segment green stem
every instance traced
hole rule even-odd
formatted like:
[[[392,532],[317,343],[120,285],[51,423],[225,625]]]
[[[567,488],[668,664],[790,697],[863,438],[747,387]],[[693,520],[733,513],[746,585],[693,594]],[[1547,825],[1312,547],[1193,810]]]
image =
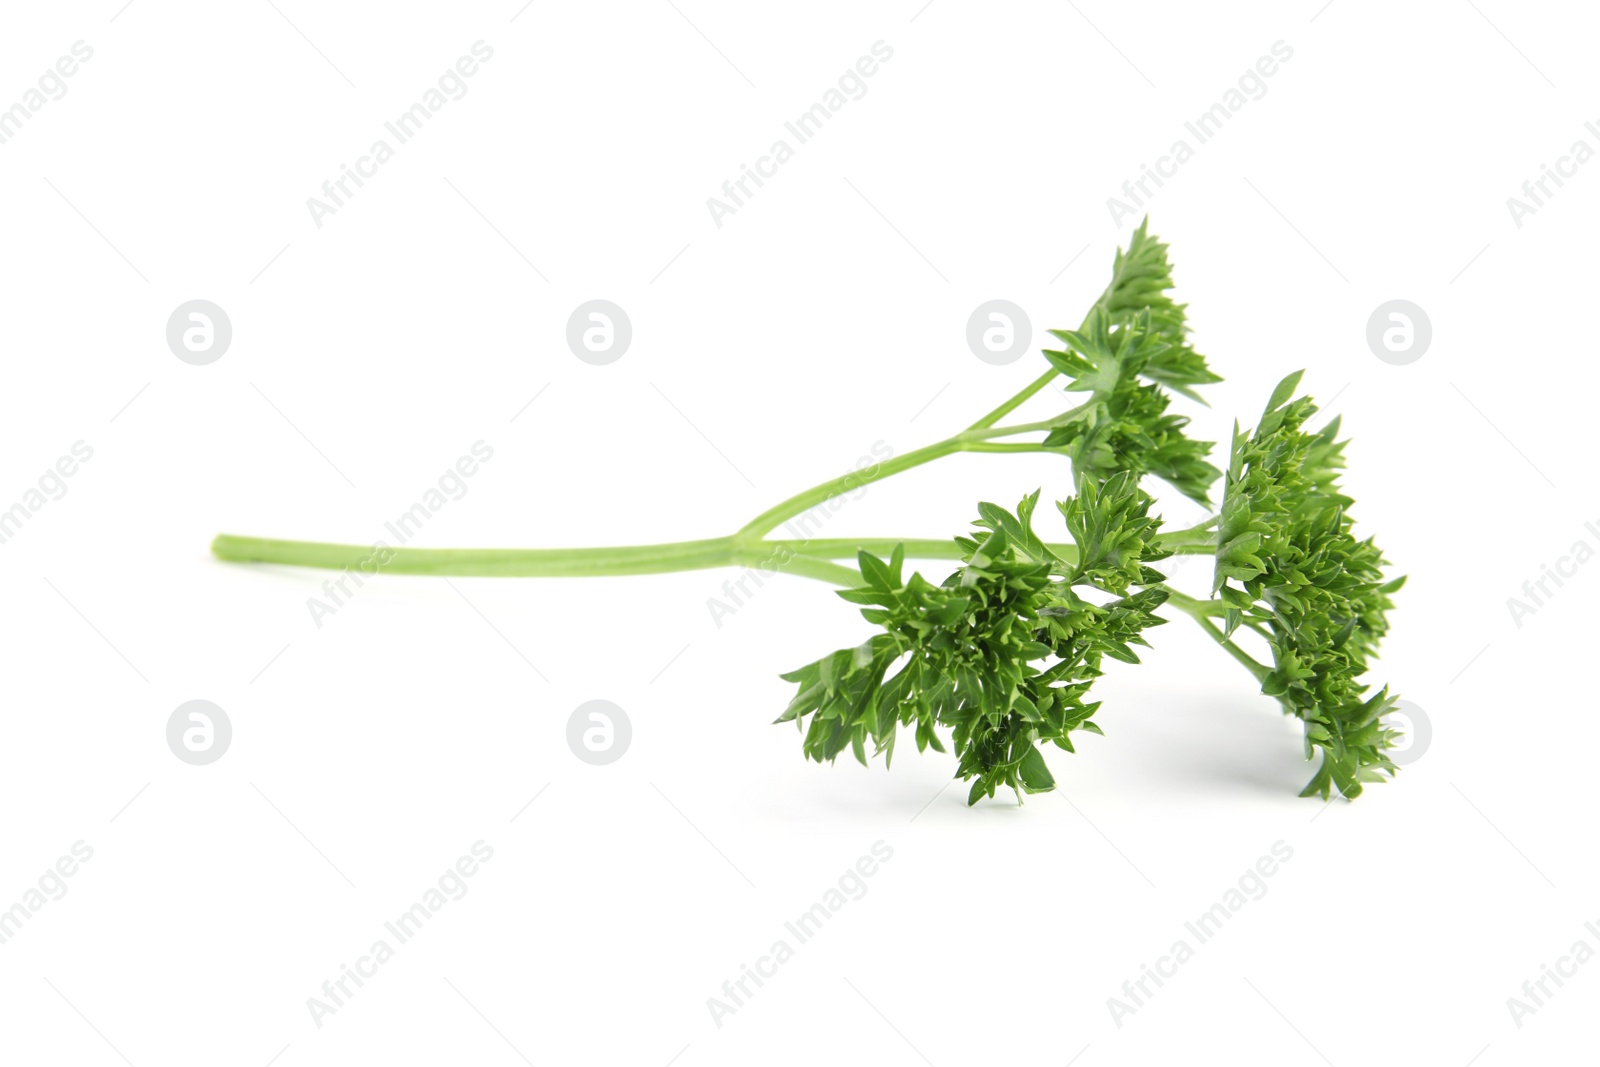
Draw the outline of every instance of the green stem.
[[[992,426],[1044,388],[1060,373],[1052,366],[1051,370],[1043,374],[1018,393],[972,425],[968,430],[981,430]],[[1122,280],[1123,260],[1119,258],[1111,280],[1094,307],[1104,304]],[[1079,329],[1087,327],[1094,310],[1092,307]],[[1091,400],[1084,408],[1095,402]]]
[[[862,550],[887,558],[897,546],[903,546],[907,558],[919,560],[956,560],[962,558],[962,548],[952,539],[872,537],[868,538],[823,538],[763,540],[760,545],[786,548],[791,551],[820,559],[852,559]],[[1192,528],[1158,534],[1154,540],[1157,545],[1181,555],[1211,555],[1216,550],[1215,535],[1205,532],[1215,521],[1214,517]],[[1046,547],[1069,564],[1076,562],[1076,546],[1065,543],[1047,543]]]
[[[757,546],[741,545],[731,537],[665,544],[561,549],[455,549],[389,548],[244,537],[222,534],[213,541],[212,550],[218,558],[231,561],[272,563],[373,574],[382,573],[422,575],[524,577],[586,577],[639,575],[733,566],[759,567],[848,586],[861,584],[859,571],[801,551],[802,542],[782,553],[778,543],[760,542]]]
[[[1049,371],[1043,374],[1019,392],[969,427],[970,430],[981,430],[994,426],[997,422],[1036,394],[1051,382],[1060,373],[1052,367]]]
[[[854,559],[861,550],[885,558],[889,557],[897,546],[903,546],[907,558],[915,560],[958,560],[962,558],[962,549],[953,539],[874,538],[844,538],[764,540],[757,543],[766,546],[772,546],[774,551],[781,549],[819,559]],[[1053,546],[1066,549],[1072,552],[1072,546]]]
[[[1214,553],[1217,548],[1217,535],[1215,528],[1219,520],[1219,516],[1212,516],[1198,524],[1185,529],[1158,534],[1155,540],[1160,546],[1180,554],[1195,554],[1197,549],[1202,554]]]
[[[1168,603],[1193,617],[1206,618],[1220,617],[1226,614],[1227,608],[1221,601],[1203,600],[1191,597],[1165,584],[1159,584],[1151,587],[1165,591],[1168,595]]]
[[[978,453],[1008,453],[1049,452],[1055,450],[1046,447],[1040,443],[975,442],[967,445],[962,451]]]
[[[642,575],[732,566],[759,566],[840,584],[859,582],[859,572],[828,561],[853,558],[862,550],[887,558],[899,544],[911,560],[960,560],[963,551],[953,539],[902,538],[752,539],[735,536],[673,543],[579,548],[503,549],[465,549],[393,548],[221,535],[213,541],[212,552],[220,559],[238,562],[259,562],[359,572],[457,576],[578,577]],[[1204,534],[1214,519],[1191,528],[1157,536],[1156,543],[1179,554],[1208,554],[1214,550],[1214,538]],[[1074,545],[1057,543],[1047,547],[1069,563],[1077,559]]]
[[[739,558],[734,562],[750,567],[770,568],[774,573],[785,573],[813,579],[848,588],[854,588],[863,585],[862,575],[857,569],[808,555],[794,554],[781,563],[769,554],[756,558]]]
[[[212,550],[219,559],[273,563],[341,570],[348,568],[357,572],[473,576],[574,577],[637,575],[721,567],[735,564],[742,550],[731,537],[651,545],[540,549],[464,549],[392,548],[245,537],[223,534],[214,539]]]
[[[866,485],[960,451],[965,442],[953,437],[935,444],[895,456],[879,464],[840,476],[806,490],[761,513],[739,530],[737,536],[749,540],[761,537],[782,523],[828,500]]]
[[[1216,642],[1255,677],[1258,682],[1263,684],[1272,671],[1240,648],[1211,621],[1219,602],[1198,600],[1164,586],[1168,594],[1168,603],[1189,615]]]
[[[960,452],[993,453],[1042,452],[1048,450],[1040,443],[996,442],[995,438],[1052,430],[1086,414],[1091,405],[1084,404],[1052,419],[1003,427],[975,427],[939,442],[896,456],[870,467],[846,473],[805,490],[761,513],[739,530],[736,536],[744,540],[762,537],[784,522],[838,496],[944,457]]]

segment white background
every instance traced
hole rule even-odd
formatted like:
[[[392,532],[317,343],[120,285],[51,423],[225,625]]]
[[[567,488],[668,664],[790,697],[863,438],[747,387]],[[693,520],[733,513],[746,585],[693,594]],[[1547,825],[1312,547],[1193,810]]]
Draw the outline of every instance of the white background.
[[[1587,565],[1518,628],[1505,601],[1594,531],[1592,258],[1600,164],[1585,167],[1519,229],[1505,202],[1600,119],[1591,49],[1597,20],[1583,5],[1480,2],[929,4],[564,3],[359,4],[108,2],[9,7],[0,41],[0,107],[13,104],[79,39],[94,56],[0,151],[5,388],[0,394],[0,507],[10,507],[79,439],[95,454],[0,552],[5,674],[0,907],[11,906],[80,839],[94,855],[0,952],[0,1059],[15,1063],[136,1064],[931,1062],[1356,1064],[1590,1063],[1600,966],[1585,966],[1518,1028],[1505,1003],[1600,921],[1592,828],[1594,598],[1600,566]],[[1421,759],[1353,804],[1304,800],[1298,729],[1184,618],[1158,630],[1144,669],[1115,665],[1102,684],[1104,737],[1051,757],[1059,793],[965,808],[950,757],[903,752],[893,771],[803,763],[794,730],[768,725],[790,696],[777,674],[867,635],[853,608],[804,578],[778,578],[718,628],[705,606],[731,571],[591,581],[379,578],[318,629],[306,609],[325,573],[220,564],[207,551],[215,532],[370,543],[480,439],[495,455],[414,542],[438,547],[594,545],[715,536],[885,443],[900,453],[960,428],[1036,375],[1041,359],[988,367],[966,349],[966,317],[984,299],[1015,300],[1043,328],[1076,326],[1127,235],[1105,205],[1281,39],[1294,55],[1148,205],[1220,384],[1193,413],[1199,436],[1221,440],[1292,369],[1345,420],[1357,522],[1410,578],[1375,676],[1427,711],[1434,740]],[[963,530],[978,501],[1067,493],[1068,468],[1053,457],[961,456],[881,484],[833,518],[828,535],[946,536]],[[704,204],[881,39],[894,58],[721,229]],[[305,204],[480,39],[494,58],[336,214],[315,227]],[[495,854],[423,931],[318,1028],[306,1005],[479,839]],[[879,840],[894,850],[866,888],[719,1028],[706,1005]],[[1119,1028],[1106,1006],[1279,840],[1294,854],[1219,934]],[[635,340],[615,365],[586,366],[565,347],[567,315],[593,297],[625,307]],[[196,697],[226,708],[235,736],[220,762],[192,768],[166,748],[167,716]],[[226,308],[235,338],[218,363],[189,367],[166,348],[167,316],[196,297]],[[618,763],[591,768],[566,748],[567,716],[596,697],[627,709],[634,741]],[[1425,307],[1435,334],[1424,359],[1391,367],[1366,348],[1368,314],[1394,297]],[[1168,521],[1188,526],[1201,511],[1167,494]],[[1174,578],[1200,591],[1206,566]]]

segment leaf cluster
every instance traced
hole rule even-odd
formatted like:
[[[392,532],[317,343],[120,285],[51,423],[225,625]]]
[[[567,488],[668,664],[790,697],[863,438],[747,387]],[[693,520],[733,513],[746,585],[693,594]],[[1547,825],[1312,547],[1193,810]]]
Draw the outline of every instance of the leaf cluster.
[[[1303,428],[1317,408],[1309,397],[1293,398],[1301,376],[1297,371],[1279,383],[1254,431],[1248,435],[1235,428],[1221,511],[1213,591],[1227,604],[1226,633],[1246,627],[1265,637],[1274,657],[1262,691],[1278,699],[1286,711],[1304,721],[1307,759],[1320,749],[1320,767],[1302,794],[1328,797],[1332,788],[1351,798],[1396,770],[1386,753],[1399,736],[1380,721],[1396,704],[1386,687],[1371,695],[1360,679],[1386,630],[1391,595],[1405,580],[1384,577],[1385,559],[1371,539],[1357,539],[1338,477],[1344,465],[1338,418],[1316,433]]]
[[[1140,375],[1199,402],[1204,402],[1193,387],[1222,381],[1208,367],[1205,358],[1191,347],[1186,313],[1187,305],[1176,303],[1169,294],[1175,288],[1167,245],[1149,233],[1146,218],[1132,235],[1128,249],[1118,251],[1113,270],[1113,279],[1100,301],[1114,325],[1124,326],[1143,316],[1148,320],[1147,331],[1164,346],[1148,353]]]
[[[1168,249],[1141,225],[1114,265],[1112,281],[1077,331],[1051,331],[1063,344],[1043,355],[1083,403],[1050,422],[1021,428],[1048,430],[1041,447],[1070,457],[1076,494],[1057,504],[1073,547],[1058,551],[1033,531],[1037,491],[1011,511],[983,502],[972,533],[955,538],[963,565],[939,584],[905,573],[903,545],[886,560],[860,553],[861,587],[841,591],[879,631],[859,646],[839,650],[783,676],[799,688],[779,721],[797,723],[808,758],[830,762],[848,748],[865,765],[871,752],[891,761],[900,728],[912,730],[918,750],[954,748],[960,778],[971,781],[969,804],[1006,786],[1020,794],[1050,790],[1056,783],[1040,749],[1048,743],[1072,753],[1076,731],[1101,733],[1091,689],[1107,658],[1136,664],[1146,630],[1165,621],[1154,612],[1170,599],[1262,680],[1262,690],[1303,722],[1307,757],[1322,759],[1303,795],[1353,797],[1397,770],[1388,754],[1398,735],[1381,722],[1396,700],[1362,683],[1402,581],[1384,577],[1386,562],[1373,542],[1356,538],[1339,478],[1345,462],[1336,419],[1316,433],[1305,429],[1316,405],[1296,395],[1299,373],[1281,381],[1252,433],[1233,428],[1220,513],[1171,542],[1188,550],[1203,549],[1203,532],[1216,525],[1213,600],[1200,602],[1167,590],[1152,564],[1166,557],[1141,479],[1152,474],[1208,508],[1211,488],[1225,474],[1207,461],[1214,445],[1188,437],[1188,419],[1169,410],[1175,394],[1199,401],[1198,388],[1220,380],[1190,343],[1185,305],[1175,303]],[[1271,666],[1257,662],[1233,641],[1242,629],[1255,633],[1272,649]],[[1036,382],[1001,409],[997,417],[1039,390]]]
[[[794,721],[804,729],[804,754],[818,761],[832,760],[848,747],[866,765],[868,742],[891,762],[899,726],[911,727],[919,750],[946,751],[939,730],[948,728],[958,761],[957,777],[972,781],[968,804],[1005,786],[1020,794],[1051,790],[1056,783],[1038,747],[1046,742],[1073,753],[1073,731],[1102,732],[1093,718],[1101,703],[1086,699],[1106,657],[1137,664],[1133,646],[1146,644],[1142,631],[1165,622],[1154,614],[1168,594],[1157,589],[1130,590],[1162,579],[1148,564],[1167,555],[1151,542],[1160,520],[1148,517],[1151,500],[1131,473],[1121,473],[1102,486],[1085,483],[1076,497],[1058,504],[1077,551],[1071,563],[1052,552],[1032,530],[1038,491],[1023,500],[1014,512],[985,503],[972,536],[958,537],[964,565],[937,586],[915,573],[903,580],[903,550],[897,547],[887,562],[863,551],[859,559],[865,585],[838,595],[863,606],[862,616],[883,630],[856,648],[842,649],[783,676],[800,688],[779,721]],[[1081,594],[1091,588],[1116,597],[1101,604]]]
[[[1142,223],[1125,252],[1119,251],[1110,285],[1078,331],[1051,331],[1065,347],[1043,352],[1052,365],[1068,379],[1067,391],[1090,393],[1083,411],[1051,432],[1044,443],[1070,456],[1077,479],[1105,479],[1122,470],[1153,474],[1207,507],[1210,487],[1221,473],[1205,459],[1213,444],[1186,437],[1187,417],[1168,413],[1172,392],[1200,401],[1195,387],[1220,381],[1189,343],[1185,307],[1170,298],[1173,283],[1166,245],[1153,238]]]

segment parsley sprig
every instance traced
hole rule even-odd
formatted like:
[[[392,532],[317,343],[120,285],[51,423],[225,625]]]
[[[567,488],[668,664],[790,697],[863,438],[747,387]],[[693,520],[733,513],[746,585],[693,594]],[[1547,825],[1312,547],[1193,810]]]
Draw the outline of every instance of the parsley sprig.
[[[1169,596],[1156,586],[1164,577],[1147,564],[1170,554],[1145,540],[1160,524],[1145,515],[1152,502],[1131,473],[1122,471],[1097,490],[1091,482],[1061,506],[1075,551],[1062,553],[1042,543],[1031,526],[1039,492],[1026,497],[1013,513],[987,502],[979,505],[978,534],[956,538],[964,565],[936,586],[917,573],[903,579],[904,552],[898,547],[887,562],[863,550],[858,556],[865,586],[839,593],[847,600],[868,606],[861,615],[884,630],[856,648],[842,649],[782,677],[800,689],[778,721],[808,722],[803,751],[813,760],[831,760],[847,747],[865,764],[865,743],[891,760],[898,726],[914,727],[917,747],[945,751],[937,727],[950,728],[962,779],[974,779],[968,803],[1006,786],[1020,793],[1049,790],[1056,784],[1037,745],[1047,741],[1071,753],[1073,730],[1101,731],[1092,718],[1100,703],[1084,701],[1105,657],[1139,663],[1131,645],[1145,645],[1142,630],[1165,622],[1153,613]],[[1122,596],[1100,604],[1080,594],[1081,589]]]
[[[1357,539],[1347,510],[1352,501],[1338,489],[1343,460],[1337,417],[1315,434],[1303,428],[1317,408],[1308,397],[1292,398],[1301,376],[1297,371],[1278,384],[1254,432],[1246,436],[1236,426],[1221,514],[1213,590],[1227,606],[1225,633],[1248,627],[1266,639],[1273,656],[1272,668],[1262,678],[1263,692],[1278,698],[1285,711],[1304,720],[1307,759],[1320,749],[1321,765],[1302,795],[1328,796],[1331,787],[1350,798],[1396,769],[1385,753],[1398,736],[1380,720],[1396,703],[1385,688],[1370,696],[1360,679],[1386,629],[1391,596],[1405,579],[1385,579],[1385,560],[1371,539]]]
[[[782,676],[797,691],[778,721],[797,724],[807,758],[830,762],[848,749],[863,765],[878,754],[891,764],[899,731],[909,728],[918,750],[955,751],[958,777],[970,781],[969,804],[1006,787],[1020,796],[1055,788],[1044,748],[1074,752],[1074,732],[1101,733],[1092,686],[1111,660],[1135,665],[1147,631],[1166,622],[1162,608],[1188,616],[1303,725],[1307,758],[1321,760],[1303,795],[1353,797],[1398,769],[1387,753],[1399,737],[1383,720],[1397,700],[1364,681],[1402,579],[1387,579],[1384,558],[1370,539],[1357,539],[1339,478],[1344,458],[1336,418],[1316,432],[1306,428],[1316,405],[1297,393],[1299,371],[1279,382],[1253,432],[1233,431],[1225,474],[1208,460],[1214,445],[1188,436],[1189,418],[1170,410],[1174,400],[1201,401],[1200,388],[1221,381],[1191,344],[1184,305],[1175,303],[1168,249],[1142,225],[1114,262],[1111,281],[1076,330],[1052,331],[1062,347],[1043,352],[1049,369],[988,414],[952,437],[799,492],[725,537],[667,544],[565,549],[464,549],[382,548],[218,535],[212,548],[219,558],[329,568],[416,574],[523,576],[620,576],[727,566],[767,566],[838,585],[876,632]],[[788,540],[769,536],[785,521],[843,494],[952,454],[1054,453],[1069,460],[1071,493],[1055,505],[1067,541],[1045,541],[1036,530],[1037,490],[1011,510],[980,502],[972,531],[947,539],[889,537]],[[1220,510],[1192,528],[1165,532],[1143,481],[1152,476],[1208,509],[1214,484],[1223,479]],[[1214,581],[1206,598],[1172,588],[1155,564],[1178,553],[1214,556]],[[1071,404],[1046,419],[1005,424],[1012,412],[1054,385]],[[906,567],[907,559],[955,561],[956,568],[937,583]],[[1240,639],[1268,655],[1263,663]]]

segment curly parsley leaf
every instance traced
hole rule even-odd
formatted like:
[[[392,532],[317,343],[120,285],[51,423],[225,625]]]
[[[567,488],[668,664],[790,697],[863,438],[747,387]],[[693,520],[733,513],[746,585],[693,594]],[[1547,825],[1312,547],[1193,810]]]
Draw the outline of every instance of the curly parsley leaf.
[[[1065,347],[1043,352],[1054,368],[1068,380],[1067,391],[1091,393],[1084,413],[1052,431],[1044,443],[1070,456],[1076,476],[1103,479],[1120,470],[1154,474],[1197,502],[1209,507],[1209,489],[1221,473],[1205,459],[1213,444],[1188,438],[1185,431],[1190,419],[1167,412],[1174,392],[1203,403],[1195,387],[1221,381],[1189,343],[1185,306],[1171,300],[1172,278],[1166,245],[1149,235],[1143,223],[1125,251],[1118,251],[1112,282],[1078,331],[1051,331]]]
[[[862,587],[839,592],[883,631],[853,649],[842,649],[782,677],[800,688],[779,721],[797,721],[803,729],[806,757],[828,762],[848,748],[865,765],[867,741],[890,761],[899,726],[913,728],[917,747],[944,751],[939,730],[949,730],[961,779],[972,780],[969,804],[1006,786],[1021,794],[1050,790],[1056,783],[1037,746],[1048,742],[1071,753],[1074,730],[1101,731],[1092,718],[1101,704],[1085,699],[1105,657],[1137,664],[1134,646],[1146,644],[1142,631],[1166,621],[1153,614],[1168,595],[1159,589],[1128,593],[1130,585],[1161,580],[1146,564],[1167,554],[1149,541],[1160,522],[1147,516],[1151,502],[1128,473],[1060,505],[1077,550],[1071,562],[1046,547],[1031,528],[1038,492],[1022,500],[1015,512],[982,503],[974,536],[957,538],[965,564],[937,587],[916,574],[902,582],[903,551],[897,548],[888,562],[861,552]],[[1078,586],[1121,596],[1101,605],[1079,594]]]
[[[1317,408],[1309,397],[1293,398],[1301,376],[1298,371],[1279,383],[1253,433],[1235,431],[1220,518],[1213,590],[1228,605],[1226,632],[1246,626],[1265,637],[1274,657],[1262,689],[1304,722],[1307,758],[1321,751],[1321,764],[1302,795],[1328,797],[1332,788],[1350,799],[1360,794],[1365,783],[1382,781],[1397,769],[1386,753],[1399,736],[1380,721],[1396,704],[1386,687],[1371,695],[1361,679],[1387,627],[1392,595],[1404,581],[1384,576],[1386,561],[1372,540],[1356,538],[1348,509],[1352,501],[1338,487],[1345,443],[1337,439],[1337,419],[1316,433],[1303,428]]]

